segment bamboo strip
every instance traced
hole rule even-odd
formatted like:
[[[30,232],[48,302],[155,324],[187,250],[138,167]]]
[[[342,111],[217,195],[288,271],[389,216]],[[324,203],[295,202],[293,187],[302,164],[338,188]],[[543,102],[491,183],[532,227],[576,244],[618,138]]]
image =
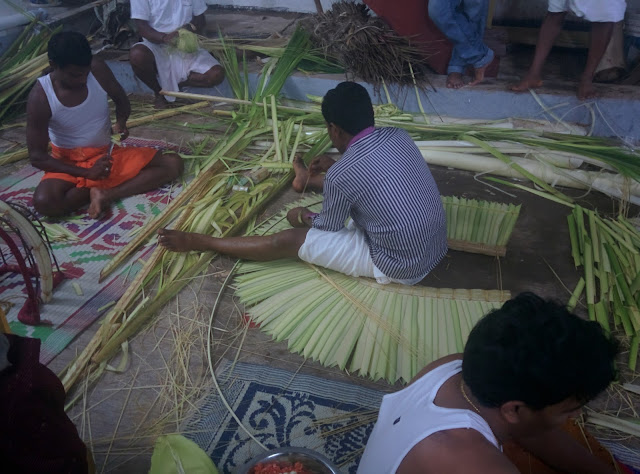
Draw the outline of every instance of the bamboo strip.
[[[127,125],[128,128],[132,128],[156,121],[162,119],[174,116],[188,111],[197,110],[209,105],[208,101],[202,101],[194,104],[190,104],[179,107],[166,109],[147,116],[128,120]]]
[[[235,99],[231,98],[198,94],[182,92],[168,91],[161,90],[159,94],[180,98],[198,100],[212,102],[225,103],[241,105],[255,105],[254,101],[239,99]],[[279,111],[283,111],[298,115],[306,114],[311,111],[307,110],[288,106],[277,105],[276,108]]]

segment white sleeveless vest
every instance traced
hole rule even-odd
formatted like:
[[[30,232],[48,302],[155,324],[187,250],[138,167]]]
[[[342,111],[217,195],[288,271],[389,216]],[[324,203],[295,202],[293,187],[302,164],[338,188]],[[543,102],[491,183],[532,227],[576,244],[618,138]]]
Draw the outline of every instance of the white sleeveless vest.
[[[61,148],[70,149],[81,147],[99,147],[110,144],[111,126],[107,98],[107,94],[97,81],[93,74],[89,73],[87,81],[88,95],[84,102],[74,107],[66,107],[58,99],[54,90],[50,75],[45,76],[38,79],[46,95],[52,115],[49,124],[49,138],[54,145]]]
[[[464,428],[476,430],[500,450],[500,445],[486,421],[478,414],[470,410],[439,407],[433,403],[437,393],[443,384],[450,378],[461,371],[462,361],[456,360],[442,365],[431,371],[403,390],[384,396],[382,402],[378,419],[369,439],[358,468],[358,474],[394,474],[409,451],[421,441],[439,431]]]

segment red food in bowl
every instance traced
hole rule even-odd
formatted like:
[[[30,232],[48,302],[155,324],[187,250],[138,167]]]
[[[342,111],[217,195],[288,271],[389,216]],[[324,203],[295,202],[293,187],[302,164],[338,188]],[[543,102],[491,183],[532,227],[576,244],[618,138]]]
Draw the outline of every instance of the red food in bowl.
[[[314,473],[304,468],[304,466],[299,462],[292,463],[286,462],[275,462],[259,463],[251,469],[250,474],[314,474]]]

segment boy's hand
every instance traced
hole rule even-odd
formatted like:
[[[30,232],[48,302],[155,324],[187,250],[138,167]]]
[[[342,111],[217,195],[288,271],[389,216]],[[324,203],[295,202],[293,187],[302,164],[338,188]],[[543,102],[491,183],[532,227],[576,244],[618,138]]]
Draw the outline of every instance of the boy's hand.
[[[112,162],[111,156],[105,155],[96,161],[96,162],[91,168],[87,169],[84,178],[91,180],[100,180],[108,178],[110,174]]]
[[[129,132],[126,123],[127,122],[123,123],[116,122],[112,127],[112,134],[120,134],[120,140],[124,140],[129,136]]]

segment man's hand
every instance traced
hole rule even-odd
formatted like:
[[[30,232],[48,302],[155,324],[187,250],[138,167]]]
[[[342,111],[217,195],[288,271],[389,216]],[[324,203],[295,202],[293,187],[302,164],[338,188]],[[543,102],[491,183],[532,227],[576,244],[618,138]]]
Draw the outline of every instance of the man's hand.
[[[118,120],[112,127],[112,134],[120,134],[120,140],[124,140],[129,136],[129,132],[125,122],[121,124]]]
[[[182,26],[181,29],[184,29],[190,31],[194,33],[197,33],[197,29],[193,22],[189,22]]]
[[[297,207],[290,210],[287,214],[287,219],[290,224],[295,228],[303,228],[312,226],[312,219],[316,214],[303,207]]]
[[[91,180],[100,180],[108,178],[110,174],[112,163],[112,159],[110,155],[105,155],[96,161],[96,163],[90,168],[86,170],[85,178]]]
[[[174,45],[175,42],[178,35],[178,31],[173,31],[175,32],[167,33],[163,34],[162,39],[162,43],[166,45]]]
[[[311,176],[317,175],[322,173],[326,173],[333,164],[335,164],[335,160],[326,155],[319,155],[312,160],[309,165],[308,169]]]

